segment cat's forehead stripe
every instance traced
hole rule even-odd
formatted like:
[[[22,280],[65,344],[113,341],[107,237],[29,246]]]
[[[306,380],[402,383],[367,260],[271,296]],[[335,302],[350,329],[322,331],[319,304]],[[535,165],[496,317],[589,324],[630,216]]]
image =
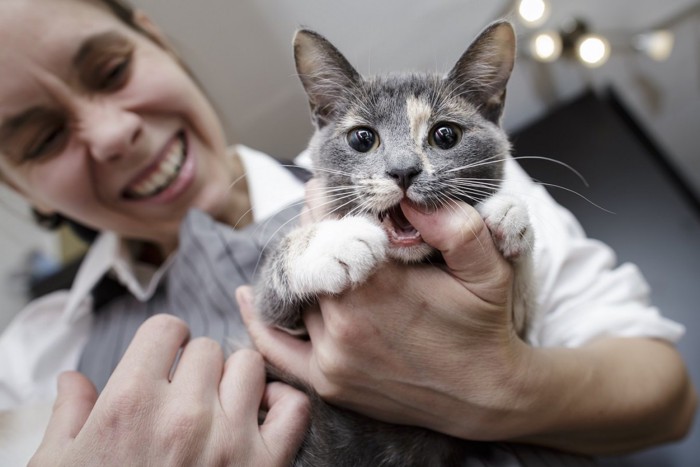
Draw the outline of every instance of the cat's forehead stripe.
[[[427,126],[432,112],[432,108],[430,104],[421,98],[414,96],[409,96],[406,101],[406,111],[410,127],[410,134],[417,147],[421,147],[427,131]]]
[[[423,143],[428,131],[428,125],[432,112],[432,107],[427,101],[415,96],[408,96],[406,103],[406,109],[408,120],[410,127],[410,133],[415,145],[415,150],[421,157],[423,168],[427,173],[432,173],[432,166],[428,158],[423,151]]]

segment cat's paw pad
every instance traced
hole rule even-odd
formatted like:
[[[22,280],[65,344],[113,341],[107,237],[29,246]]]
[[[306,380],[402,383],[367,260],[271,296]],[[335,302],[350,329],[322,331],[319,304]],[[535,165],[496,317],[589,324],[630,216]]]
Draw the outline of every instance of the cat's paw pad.
[[[310,236],[304,253],[297,257],[292,268],[291,286],[301,295],[325,293],[336,294],[365,281],[379,263],[385,260],[388,243],[387,235],[380,226],[365,218],[357,217],[350,217],[341,219],[320,222]]]
[[[513,196],[496,194],[478,207],[479,211],[487,226],[497,247],[503,256],[509,260],[516,260],[524,255],[529,254],[533,247],[534,237],[526,205]]]

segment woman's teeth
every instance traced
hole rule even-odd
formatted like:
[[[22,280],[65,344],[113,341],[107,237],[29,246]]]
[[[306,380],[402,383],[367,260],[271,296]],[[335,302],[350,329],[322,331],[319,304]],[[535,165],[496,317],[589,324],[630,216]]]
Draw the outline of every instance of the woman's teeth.
[[[129,199],[141,199],[154,196],[166,189],[177,177],[185,159],[186,147],[182,136],[172,145],[167,155],[163,158],[159,164],[146,178],[139,181],[128,189],[126,194]]]

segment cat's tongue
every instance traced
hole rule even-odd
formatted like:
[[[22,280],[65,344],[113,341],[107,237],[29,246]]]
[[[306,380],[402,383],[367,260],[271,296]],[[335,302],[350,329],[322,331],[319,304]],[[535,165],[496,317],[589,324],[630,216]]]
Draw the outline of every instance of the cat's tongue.
[[[402,247],[412,246],[421,243],[422,239],[419,232],[413,227],[404,215],[399,205],[397,205],[385,213],[382,220],[382,224],[387,232],[391,244],[395,246]]]

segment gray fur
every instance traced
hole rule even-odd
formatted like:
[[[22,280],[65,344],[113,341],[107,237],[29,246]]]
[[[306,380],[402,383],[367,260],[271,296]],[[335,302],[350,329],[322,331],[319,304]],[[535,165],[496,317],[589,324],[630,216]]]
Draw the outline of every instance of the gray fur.
[[[265,263],[256,291],[257,308],[268,323],[292,330],[303,329],[300,310],[312,303],[320,293],[338,293],[362,281],[385,256],[407,262],[423,261],[437,253],[425,243],[398,249],[389,245],[379,226],[387,211],[405,197],[429,210],[462,201],[476,206],[492,230],[497,245],[516,268],[516,276],[529,266],[532,238],[527,219],[517,201],[500,196],[499,188],[503,173],[503,162],[510,152],[509,140],[499,125],[505,98],[505,87],[514,63],[515,39],[512,27],[506,22],[496,22],[485,29],[446,76],[412,73],[395,74],[363,79],[334,46],[316,32],[300,30],[293,44],[298,72],[307,93],[316,130],[309,147],[314,166],[314,173],[326,190],[328,218],[348,223],[353,218],[362,218],[383,237],[349,234],[337,252],[329,254],[337,273],[324,268],[321,273],[338,274],[339,280],[319,287],[313,279],[300,280],[300,271],[316,258],[303,259],[323,237],[353,230],[341,228],[335,234],[323,233],[333,220],[299,228],[284,238]],[[311,390],[298,383],[313,399],[312,426],[296,461],[296,466],[428,466],[458,465],[476,445],[419,428],[391,426],[326,404]],[[448,150],[431,143],[430,134],[439,122],[447,122],[461,129],[461,140]],[[379,137],[379,145],[364,153],[351,148],[348,142],[348,133],[359,127],[370,127]],[[515,296],[517,332],[526,335],[529,316],[528,285],[522,280],[515,287],[523,297]],[[282,379],[295,383],[291,378],[281,375]]]

